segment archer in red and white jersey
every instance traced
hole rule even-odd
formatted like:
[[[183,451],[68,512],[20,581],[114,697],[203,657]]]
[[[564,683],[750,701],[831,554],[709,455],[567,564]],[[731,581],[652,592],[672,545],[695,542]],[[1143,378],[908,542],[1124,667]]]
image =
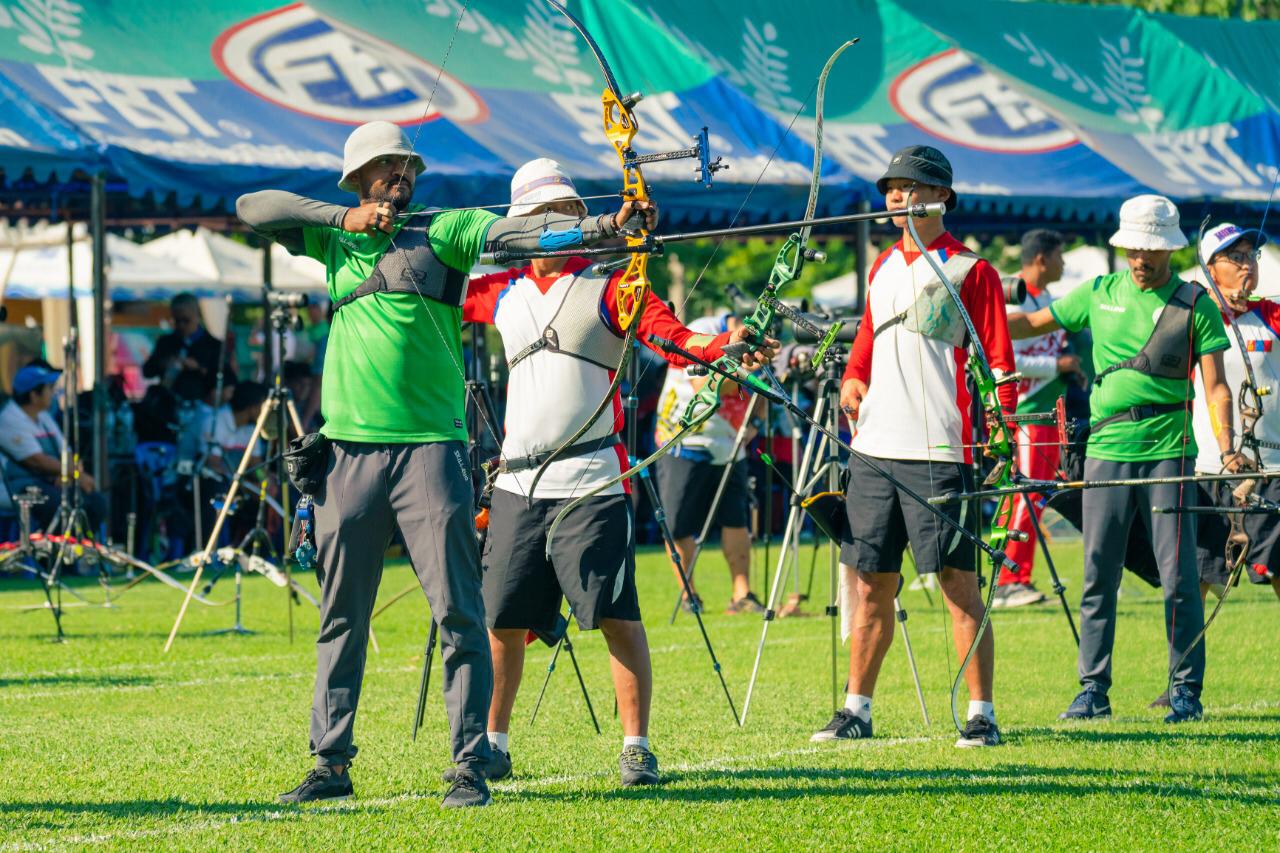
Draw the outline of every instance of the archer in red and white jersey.
[[[876,470],[884,470],[913,491],[926,497],[971,490],[972,398],[966,366],[965,331],[952,300],[922,253],[930,252],[958,291],[996,375],[1013,372],[1014,364],[999,274],[945,230],[941,217],[916,220],[923,247],[912,241],[905,215],[892,218],[903,237],[877,258],[869,273],[867,307],[852,348],[840,394],[841,407],[854,431],[846,505],[849,524],[841,545],[841,560],[854,595],[847,703],[813,740],[870,737],[872,696],[881,665],[893,638],[894,601],[899,589],[902,555],[910,543],[917,573],[936,573],[953,618],[955,645],[962,654],[973,645],[985,610],[976,579],[974,549],[952,525],[946,525]],[[889,210],[903,210],[911,203],[945,202],[947,211],[956,205],[951,165],[939,150],[926,146],[910,146],[895,153],[878,184]],[[971,699],[959,747],[996,746],[1000,741],[992,698],[993,640],[989,630],[978,644],[974,661],[965,674]],[[976,531],[975,506],[965,502],[948,508],[954,524]],[[1016,405],[1016,388],[1007,382],[999,387],[1000,404],[1010,413]]]
[[[620,393],[614,390],[609,409],[549,466],[534,496],[529,493],[537,468],[587,421],[611,387],[624,345],[615,286],[623,271],[598,273],[586,258],[537,258],[527,265],[472,280],[464,306],[464,320],[493,324],[501,334],[510,372],[500,470],[494,484],[483,563],[483,593],[496,679],[487,728],[495,759],[488,778],[500,778],[510,772],[509,724],[523,668],[527,632],[553,636],[559,629],[562,595],[582,630],[600,629],[609,647],[619,716],[624,735],[620,767],[623,785],[658,783],[657,760],[649,749],[648,728],[652,683],[650,658],[636,591],[632,509],[623,484],[616,484],[574,508],[548,546],[547,530],[571,500],[621,474],[629,462],[620,437],[624,424]],[[567,173],[554,161],[542,158],[523,165],[513,178],[511,218],[552,213],[586,216],[586,208]],[[636,318],[638,339],[647,345],[650,334],[672,341],[697,356],[714,362],[730,341],[749,339],[745,332],[705,336],[684,327],[661,299],[649,292]],[[743,363],[772,359],[776,341]],[[687,366],[681,358],[663,355],[673,365]]]

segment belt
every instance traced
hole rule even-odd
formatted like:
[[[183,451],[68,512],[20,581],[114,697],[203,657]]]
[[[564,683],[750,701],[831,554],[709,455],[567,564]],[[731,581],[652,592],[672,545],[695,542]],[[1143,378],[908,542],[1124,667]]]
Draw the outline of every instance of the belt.
[[[1091,424],[1091,431],[1095,432],[1105,426],[1115,422],[1123,421],[1136,422],[1152,418],[1162,414],[1182,411],[1189,412],[1193,406],[1189,400],[1181,403],[1147,404],[1135,406]]]
[[[602,439],[594,439],[578,443],[567,448],[560,454],[560,458],[570,458],[595,453],[602,450],[620,445],[621,441],[619,434],[614,433]],[[538,467],[551,456],[553,451],[549,450],[538,454],[533,454],[500,460],[496,470],[500,473],[515,473]]]

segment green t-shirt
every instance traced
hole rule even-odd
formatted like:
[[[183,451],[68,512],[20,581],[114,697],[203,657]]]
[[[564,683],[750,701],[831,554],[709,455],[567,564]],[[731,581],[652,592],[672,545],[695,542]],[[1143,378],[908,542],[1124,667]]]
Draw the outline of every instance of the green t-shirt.
[[[352,301],[335,314],[329,336],[322,381],[323,433],[332,439],[375,443],[411,443],[465,439],[465,392],[461,338],[461,309],[411,293],[377,293]],[[306,254],[326,264],[329,299],[341,299],[366,280],[395,234],[355,234],[332,228],[310,227],[304,229]],[[470,271],[483,247],[487,231],[497,216],[487,211],[447,211],[432,219],[428,237],[435,253],[447,266],[463,272]]]
[[[1128,270],[1096,278],[1049,306],[1061,327],[1073,333],[1090,326],[1093,339],[1092,355],[1094,371],[1099,373],[1110,366],[1138,354],[1152,334],[1159,313],[1182,281],[1175,276],[1163,287],[1154,291],[1139,290]],[[1139,421],[1118,421],[1090,434],[1087,456],[1110,461],[1151,461],[1196,455],[1189,413],[1172,411]],[[1090,398],[1091,420],[1095,422],[1138,405],[1176,403],[1194,400],[1193,379],[1172,379],[1145,375],[1134,370],[1118,370],[1093,386]],[[1196,299],[1193,314],[1193,359],[1230,347],[1221,316],[1210,298]]]

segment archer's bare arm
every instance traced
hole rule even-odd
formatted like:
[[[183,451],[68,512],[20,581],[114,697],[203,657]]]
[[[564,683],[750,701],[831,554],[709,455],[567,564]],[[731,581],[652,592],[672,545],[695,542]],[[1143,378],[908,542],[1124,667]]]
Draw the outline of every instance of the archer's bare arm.
[[[1046,307],[1030,313],[1014,312],[1007,315],[1010,337],[1016,340],[1030,338],[1058,330],[1061,326],[1054,317],[1050,309]]]

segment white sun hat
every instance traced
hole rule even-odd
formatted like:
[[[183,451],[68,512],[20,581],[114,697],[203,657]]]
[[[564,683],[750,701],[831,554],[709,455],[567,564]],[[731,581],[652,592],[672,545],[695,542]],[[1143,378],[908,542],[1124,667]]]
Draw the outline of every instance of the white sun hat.
[[[576,200],[585,207],[572,180],[557,161],[546,158],[539,158],[527,162],[518,169],[511,181],[511,207],[508,214],[513,217],[526,216],[542,205],[550,202],[569,199]]]
[[[359,187],[354,178],[354,173],[373,160],[381,156],[412,157],[414,174],[419,176],[426,168],[421,157],[414,152],[408,138],[399,126],[387,121],[373,121],[357,127],[349,136],[344,146],[343,175],[338,184],[339,189],[349,192],[359,192]]]
[[[1109,244],[1122,249],[1154,251],[1176,250],[1188,246],[1188,241],[1181,229],[1178,209],[1167,197],[1145,194],[1128,199],[1121,206],[1119,216],[1119,229],[1110,237]]]

